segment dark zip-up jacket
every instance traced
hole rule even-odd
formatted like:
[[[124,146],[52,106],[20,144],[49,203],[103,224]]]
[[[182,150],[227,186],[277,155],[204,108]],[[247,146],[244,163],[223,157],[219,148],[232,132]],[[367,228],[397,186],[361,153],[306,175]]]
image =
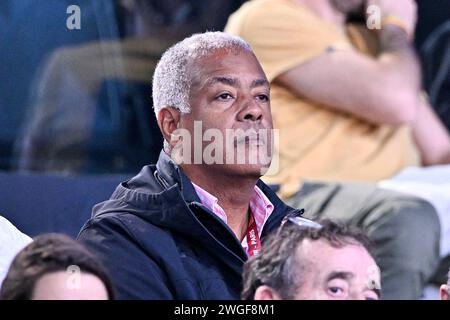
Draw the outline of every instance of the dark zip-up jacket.
[[[91,251],[100,258],[110,273],[118,299],[239,299],[241,288],[241,276],[243,264],[247,259],[246,253],[230,228],[201,203],[190,181],[182,170],[162,151],[156,165],[145,166],[137,176],[119,185],[109,200],[94,206],[92,218],[84,225],[78,237]],[[270,188],[259,180],[257,184],[274,206],[274,210],[263,228],[262,239],[279,226],[283,217],[295,210],[283,203]]]

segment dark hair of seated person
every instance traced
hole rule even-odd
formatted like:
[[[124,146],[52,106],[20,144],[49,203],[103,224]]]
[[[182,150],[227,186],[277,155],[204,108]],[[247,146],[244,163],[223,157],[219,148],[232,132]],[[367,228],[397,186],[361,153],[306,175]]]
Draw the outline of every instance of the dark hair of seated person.
[[[81,272],[93,275],[97,277],[103,282],[110,300],[114,299],[114,290],[110,279],[106,271],[97,258],[93,255],[81,244],[72,239],[67,236],[59,234],[46,234],[37,237],[16,256],[11,264],[7,275],[3,282],[0,292],[0,300],[31,300],[36,283],[45,275],[56,272],[66,272],[70,266],[77,266]]]
[[[241,296],[243,300],[253,300],[257,288],[262,285],[267,285],[283,294],[283,299],[292,299],[297,288],[294,284],[292,279],[301,279],[302,275],[299,271],[298,263],[296,259],[297,255],[296,251],[303,241],[307,239],[315,241],[322,239],[327,241],[329,245],[335,248],[341,248],[348,245],[360,245],[365,248],[370,255],[372,255],[372,244],[368,237],[359,229],[335,222],[327,219],[317,221],[321,226],[321,228],[299,227],[298,225],[287,222],[281,226],[278,232],[273,233],[264,241],[261,253],[257,256],[253,257],[246,262],[243,269],[243,290]]]

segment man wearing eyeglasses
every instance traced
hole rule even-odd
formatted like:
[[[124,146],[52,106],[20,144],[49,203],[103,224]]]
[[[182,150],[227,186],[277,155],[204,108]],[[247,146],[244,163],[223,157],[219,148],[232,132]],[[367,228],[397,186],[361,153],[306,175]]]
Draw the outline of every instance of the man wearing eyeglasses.
[[[260,255],[250,259],[244,267],[242,298],[248,300],[276,300],[280,299],[299,300],[378,300],[380,296],[380,277],[379,270],[370,252],[370,245],[367,237],[363,234],[327,220],[322,221],[320,225],[303,224],[302,218],[289,218],[277,233],[270,236],[264,244]]]

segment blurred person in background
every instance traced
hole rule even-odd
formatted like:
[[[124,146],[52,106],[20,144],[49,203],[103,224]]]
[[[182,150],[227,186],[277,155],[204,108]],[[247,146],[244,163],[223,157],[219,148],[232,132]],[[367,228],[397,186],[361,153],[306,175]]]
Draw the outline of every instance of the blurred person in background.
[[[45,234],[37,237],[16,256],[11,266],[0,290],[0,300],[106,300],[115,298],[109,277],[99,261],[80,244],[66,236],[58,234]]]
[[[129,173],[138,171],[143,165],[157,161],[163,139],[158,129],[152,109],[151,94],[151,77],[157,62],[163,52],[172,44],[195,32],[207,29],[222,29],[227,16],[219,13],[217,6],[231,13],[241,1],[170,0],[166,1],[142,0],[118,0],[114,6],[117,18],[111,17],[98,22],[105,34],[113,33],[112,38],[88,42],[83,44],[63,47],[51,53],[36,78],[34,91],[31,101],[31,107],[23,133],[18,139],[16,145],[19,170],[69,173]],[[81,6],[83,17],[91,17],[84,12],[90,8]],[[117,30],[115,35],[111,30]]]
[[[251,0],[231,16],[225,30],[242,37],[251,44],[272,85],[272,109],[275,128],[280,129],[280,169],[277,175],[265,178],[266,182],[280,187],[279,194],[293,207],[305,207],[309,218],[327,217],[362,227],[374,243],[374,255],[381,269],[384,293],[383,297],[389,299],[419,299],[425,285],[433,275],[440,258],[450,253],[450,248],[443,239],[449,234],[448,211],[443,210],[422,193],[376,183],[388,179],[410,166],[446,164],[450,161],[450,139],[448,133],[422,94],[420,68],[412,43],[416,19],[416,6],[413,0],[390,1],[385,0]],[[349,25],[348,18],[362,12],[367,23]]]

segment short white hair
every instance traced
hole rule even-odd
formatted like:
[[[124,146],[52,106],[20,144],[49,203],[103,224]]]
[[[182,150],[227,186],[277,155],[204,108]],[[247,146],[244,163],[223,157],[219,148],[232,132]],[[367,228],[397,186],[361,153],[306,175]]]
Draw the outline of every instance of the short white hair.
[[[206,32],[193,35],[170,47],[162,56],[156,67],[153,78],[153,86],[152,90],[154,110],[157,118],[160,110],[164,107],[171,107],[177,109],[182,113],[190,113],[189,96],[192,76],[187,69],[188,64],[194,62],[198,59],[205,56],[218,49],[239,48],[248,51],[253,52],[249,44],[239,37],[222,32]]]

